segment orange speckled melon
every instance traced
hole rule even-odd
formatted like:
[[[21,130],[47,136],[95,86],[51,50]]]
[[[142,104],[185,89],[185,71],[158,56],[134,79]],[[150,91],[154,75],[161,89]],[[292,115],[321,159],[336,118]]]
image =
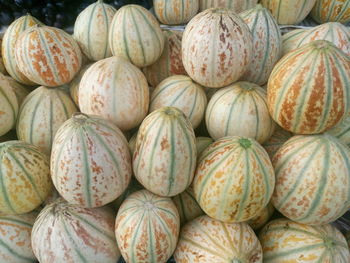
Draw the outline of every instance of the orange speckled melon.
[[[264,226],[269,220],[270,218],[273,214],[275,210],[272,204],[269,201],[269,204],[255,217],[251,219],[246,222],[247,223],[251,226],[253,230],[257,230]]]
[[[338,22],[346,24],[350,21],[350,1],[346,0],[316,0],[316,3],[313,8],[311,12],[311,16],[313,19],[319,23],[332,22]]]

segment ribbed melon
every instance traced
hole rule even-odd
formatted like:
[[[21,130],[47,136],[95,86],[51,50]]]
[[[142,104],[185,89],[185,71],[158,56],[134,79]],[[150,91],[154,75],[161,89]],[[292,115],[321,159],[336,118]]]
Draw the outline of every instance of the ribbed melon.
[[[163,35],[159,24],[155,17],[146,9],[139,5],[125,5],[117,11],[113,19],[109,33],[109,44],[113,55],[123,57],[139,67],[149,66],[157,61],[161,55],[164,47],[164,35]]]
[[[230,263],[248,262],[251,263],[261,263],[263,262],[261,245],[253,230],[245,223],[234,223],[230,224],[221,222],[213,219],[207,216],[202,216],[193,220],[184,226],[181,231],[178,245],[175,251],[174,257],[177,263],[186,263],[190,262],[211,263],[215,262]]]
[[[79,104],[80,110],[84,113],[99,116],[111,121],[124,131],[129,130],[136,127],[140,124],[147,114],[149,105],[149,90],[146,78],[139,69],[128,61],[120,57],[113,56],[99,61],[93,64],[84,74],[79,85]]]
[[[189,119],[194,129],[199,125],[202,120],[204,116],[205,110],[207,106],[207,98],[205,93],[202,87],[198,84],[193,81],[190,77],[182,75],[177,75],[168,78],[162,81],[151,94],[150,105],[150,112],[152,112],[163,107],[168,106],[175,107],[181,110]]]
[[[259,86],[255,84],[247,82],[238,82],[216,92],[210,100],[207,107],[205,119],[207,128],[210,135],[213,139],[218,139],[227,136],[243,136],[255,139],[260,143],[262,143],[269,139],[273,133],[275,128],[275,124],[269,113],[266,97],[266,91]]]
[[[270,113],[273,119],[283,128],[294,133],[301,134],[311,134],[320,133],[334,126],[339,123],[349,110],[350,102],[350,96],[348,87],[350,86],[350,58],[330,42],[325,40],[317,40],[303,46],[289,53],[278,62],[270,76],[267,91],[267,99]]]
[[[18,82],[11,77],[9,76],[5,76],[13,90],[16,96],[19,107],[20,107],[22,103],[31,90],[26,86]]]
[[[137,136],[135,150],[133,156],[133,170],[138,181],[147,189],[152,192],[161,196],[174,196],[182,192],[191,184],[196,166],[196,156],[197,158],[195,135],[191,124],[183,112],[176,108],[172,107],[163,107],[151,113],[145,118],[140,127]]]
[[[191,20],[197,13],[199,8],[199,1],[197,0],[153,0],[153,6],[156,16],[161,23],[169,25],[173,25],[184,24]]]
[[[268,155],[264,149],[255,140],[237,136],[233,136],[220,139],[211,144],[201,155],[198,164],[193,184],[194,191],[196,199],[201,207],[207,215],[218,220],[229,223],[246,221],[256,216],[269,202],[273,192],[275,181],[274,173],[272,165]]]
[[[15,61],[19,69],[28,79],[37,84],[50,87],[55,87],[69,83],[79,71],[82,63],[82,57],[80,49],[78,45],[71,35],[60,29],[52,27],[36,25],[36,26],[29,28],[20,35],[17,40],[15,46]]]
[[[69,84],[69,87],[70,95],[76,105],[79,107],[79,86],[82,78],[85,73],[93,64],[91,63],[82,67],[80,71],[79,72]]]
[[[272,204],[269,201],[269,204],[255,217],[247,221],[246,223],[248,223],[253,230],[257,230],[264,226],[269,220],[270,218],[273,214],[275,210]]]
[[[303,262],[327,262],[348,263],[350,258],[349,248],[348,248],[344,237],[341,232],[331,225],[323,225],[318,227],[305,225],[294,222],[287,219],[277,219],[266,225],[260,233],[259,238],[261,242],[263,253],[264,263],[280,263]]]
[[[52,184],[50,176],[48,157],[36,147],[22,141],[7,141],[0,144],[0,213],[9,214],[20,214],[30,212],[40,205],[46,198],[52,189]]]
[[[57,88],[49,88],[41,86],[30,93],[24,101],[19,111],[16,128],[18,139],[32,144],[40,148],[45,153],[50,154],[53,140],[56,133],[60,126],[76,112],[79,111],[70,97],[64,90]]]
[[[293,134],[292,133],[287,131],[280,127],[281,126],[276,125],[276,127],[275,131],[271,137],[265,142],[262,145],[272,160],[272,159],[274,155],[285,142],[293,136]]]
[[[218,8],[216,7],[232,9],[234,12],[239,13],[254,7],[258,2],[258,0],[199,0],[200,10],[201,11],[203,11],[210,8]]]
[[[199,156],[210,144],[214,142],[214,140],[212,138],[208,137],[196,137],[196,141],[197,155]]]
[[[103,0],[98,0],[98,1],[90,5],[83,10],[78,16],[75,22],[74,27],[74,38],[78,43],[81,48],[83,53],[90,59],[88,60],[96,61],[112,56],[108,41],[109,28],[116,10],[113,6],[103,3]]]
[[[270,12],[259,4],[255,7],[239,14],[240,16],[248,26],[253,35],[253,57],[250,66],[241,79],[261,85],[265,84],[268,80],[270,74],[274,66],[280,58],[282,50],[282,42],[281,33],[276,20],[273,17]]]
[[[311,12],[311,16],[313,19],[319,23],[332,22],[339,22],[345,24],[347,24],[350,20],[350,1],[344,0],[316,0],[316,3],[313,8]]]
[[[345,213],[350,207],[350,149],[333,136],[326,134],[321,135],[303,135],[295,136],[290,139],[278,150],[273,159],[273,163],[276,175],[276,184],[274,193],[272,197],[272,203],[276,209],[288,218],[294,221],[306,224],[315,225],[320,225],[329,223],[334,221]]]
[[[304,33],[308,31],[307,29],[296,29],[289,31],[289,32],[282,35],[282,55],[284,55],[288,53],[290,51],[294,49],[294,47],[299,40],[303,37]]]
[[[132,171],[130,153],[126,139],[119,128],[104,119],[79,113],[77,113],[70,119],[65,122],[58,130],[53,143],[51,158],[51,173],[54,185],[63,198],[70,203],[84,207],[100,207],[114,200],[124,192],[128,185],[131,178]]]
[[[41,212],[33,225],[32,234],[32,245],[34,253],[37,258],[41,263],[68,262],[115,263],[119,259],[120,255],[116,242],[114,232],[115,214],[112,210],[105,207],[92,209],[83,208],[66,203],[63,199],[59,198],[58,200],[46,206]]]
[[[121,253],[127,262],[166,262],[170,257],[176,248],[180,227],[180,218],[176,207],[170,198],[157,196],[146,190],[141,190],[130,195],[122,204],[119,210],[116,218],[115,231],[117,242]]]
[[[243,76],[249,67],[253,53],[253,44],[252,35],[248,27],[244,22],[233,10],[216,8],[217,9],[209,9],[196,15],[187,25],[183,34],[182,43],[182,60],[187,73],[193,80],[206,87],[217,88],[226,86],[236,81]]]

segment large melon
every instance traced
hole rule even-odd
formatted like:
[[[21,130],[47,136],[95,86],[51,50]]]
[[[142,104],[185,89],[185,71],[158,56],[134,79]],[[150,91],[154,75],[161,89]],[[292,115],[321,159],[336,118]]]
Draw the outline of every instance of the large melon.
[[[234,12],[239,13],[246,10],[254,7],[258,2],[258,0],[199,0],[200,11],[203,11],[210,8],[219,8],[217,7],[232,9]]]
[[[180,228],[180,218],[176,207],[170,198],[158,196],[146,190],[141,190],[130,195],[122,204],[117,214],[115,228],[115,233],[118,245],[121,253],[127,262],[137,262],[141,263],[156,262],[166,262],[173,253],[176,247]]]
[[[289,51],[293,50],[297,42],[298,43],[303,36],[308,30],[309,29],[299,28],[299,29],[295,29],[290,31],[289,32],[282,35],[282,55],[284,55],[288,53]]]
[[[348,88],[350,85],[350,58],[329,41],[323,40],[317,40],[303,46],[289,53],[280,60],[273,70],[269,79],[267,91],[267,99],[270,113],[273,119],[283,128],[294,133],[301,134],[311,134],[320,133],[334,126],[339,123],[349,110],[350,102],[350,91]]]
[[[84,207],[97,207],[102,206],[114,200],[121,195],[128,185],[132,175],[131,159],[127,141],[121,131],[114,125],[101,118],[86,115],[78,113],[65,122],[58,130],[53,143],[51,158],[51,173],[54,185],[63,198],[70,203]]]
[[[217,88],[226,86],[236,81],[243,76],[249,67],[253,53],[253,39],[248,27],[244,22],[233,10],[216,8],[214,9],[209,9],[196,15],[187,25],[184,32],[182,42],[182,60],[187,73],[193,80],[206,87]]]
[[[194,191],[196,199],[201,207],[207,215],[218,220],[229,223],[246,221],[258,215],[267,205],[273,192],[275,181],[274,171],[271,162],[267,153],[255,140],[236,136],[219,139],[211,144],[201,155],[198,164],[193,184]]]
[[[313,8],[311,12],[311,17],[319,23],[332,22],[338,22],[346,24],[346,23],[350,22],[350,1],[346,0],[316,0],[316,3]]]
[[[276,209],[288,218],[294,221],[306,224],[315,225],[320,225],[329,223],[334,221],[345,213],[350,207],[350,150],[347,146],[331,135],[323,134],[325,135],[303,135],[295,136],[290,139],[278,150],[273,159],[273,163],[276,175],[276,184],[274,193],[272,199],[272,203]]]

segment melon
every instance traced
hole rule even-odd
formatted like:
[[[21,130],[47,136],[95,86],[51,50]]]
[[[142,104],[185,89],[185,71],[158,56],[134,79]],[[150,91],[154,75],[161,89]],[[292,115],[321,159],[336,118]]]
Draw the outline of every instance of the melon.
[[[258,2],[258,0],[199,0],[200,11],[203,11],[210,8],[219,8],[217,7],[232,9],[234,12],[239,13],[248,9],[250,9],[254,7]]]
[[[350,20],[350,2],[346,0],[316,0],[316,3],[313,8],[311,12],[311,16],[313,19],[319,23],[334,22],[339,22],[345,24],[347,24]]]
[[[199,1],[197,0],[154,0],[153,5],[154,11],[156,16],[161,23],[169,25],[173,25],[184,24],[191,20],[197,13],[199,8]]]
[[[269,201],[269,204],[255,217],[247,221],[246,223],[248,223],[253,230],[257,230],[264,226],[269,220],[273,214],[275,210],[272,204]]]
[[[91,63],[84,66],[83,66],[79,72],[69,84],[69,87],[70,95],[76,105],[79,106],[79,86],[82,78],[85,73],[93,64]]]
[[[282,55],[284,55],[294,49],[297,44],[302,38],[307,31],[308,33],[308,29],[305,29],[301,28],[299,29],[295,29],[288,32],[282,35]]]
[[[293,136],[293,135],[291,132],[287,131],[280,127],[281,126],[276,125],[276,127],[275,131],[271,137],[265,142],[262,145],[268,154],[271,160],[275,154],[282,146],[285,142]]]

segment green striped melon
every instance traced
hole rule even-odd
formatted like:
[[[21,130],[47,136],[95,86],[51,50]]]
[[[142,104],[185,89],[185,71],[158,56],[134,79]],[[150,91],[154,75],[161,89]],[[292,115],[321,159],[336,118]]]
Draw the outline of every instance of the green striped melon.
[[[210,144],[214,142],[214,140],[212,138],[208,137],[203,137],[199,136],[201,137],[196,137],[196,141],[197,155],[200,156],[200,155]]]
[[[272,14],[277,20],[278,24],[285,25],[295,25],[303,21],[310,12],[315,4],[316,0],[297,0],[299,1],[293,0],[261,0],[260,3],[265,7],[270,10]]]
[[[187,25],[183,34],[182,43],[182,60],[186,71],[191,78],[203,86],[213,88],[218,88],[226,86],[240,79],[248,69],[253,55],[253,38],[248,26],[244,22],[233,10],[226,9],[214,8],[202,12],[195,16]]]
[[[339,230],[333,226],[328,224],[320,226],[310,226],[294,222],[287,219],[277,219],[266,225],[260,233],[259,238],[262,246],[263,252],[264,263],[273,263],[310,262],[348,263],[350,258],[349,248],[348,248],[344,237]]]
[[[316,0],[316,3],[313,8],[310,15],[313,19],[319,23],[332,22],[339,22],[345,24],[347,24],[350,20],[350,1],[346,0]]]
[[[137,136],[135,150],[133,156],[133,170],[138,181],[148,190],[161,196],[174,196],[182,192],[191,184],[196,166],[196,158],[197,156],[195,135],[191,123],[181,110],[173,107],[163,107],[151,113],[145,118],[140,127]]]
[[[109,44],[113,55],[123,57],[127,59],[135,65],[139,67],[143,67],[148,66],[156,62],[161,56],[164,46],[164,37],[159,24],[155,17],[146,9],[139,5],[125,5],[117,11],[112,21],[109,33]]]
[[[0,73],[5,74],[3,75],[7,75],[8,74],[4,65],[3,60],[2,51],[1,46],[2,48],[2,42],[3,34],[0,34]]]
[[[224,223],[211,218],[207,216],[202,216],[193,220],[184,226],[181,231],[178,245],[175,251],[174,257],[177,263],[187,263],[191,262],[210,263],[218,262],[223,263],[262,263],[263,261],[262,249],[258,239],[249,225],[245,223]]]
[[[334,22],[330,22],[315,27],[311,29],[304,30],[301,36],[296,40],[290,38],[284,39],[283,46],[283,50],[284,54],[285,54],[302,46],[316,40],[327,40],[333,43],[337,47],[343,51],[346,55],[350,56],[350,29],[340,23]]]
[[[89,60],[96,61],[112,56],[112,54],[108,42],[108,36],[109,30],[113,17],[116,12],[116,10],[113,6],[103,3],[103,0],[99,0],[85,8],[78,16],[75,22],[74,27],[74,32],[73,36],[78,43],[82,51],[87,57]]]
[[[275,131],[269,139],[265,142],[262,145],[268,154],[271,160],[275,154],[284,143],[294,135],[291,132],[287,131],[280,127],[281,126],[276,125],[276,127]]]
[[[60,126],[68,119],[70,118],[72,114],[78,111],[78,110],[68,93],[61,89],[57,88],[49,88],[42,86],[33,91],[27,96],[19,110],[16,128],[18,139],[32,144],[40,148],[44,152],[49,155],[51,151],[52,143],[55,135]]]
[[[268,155],[264,149],[255,140],[236,136],[232,136],[219,139],[210,145],[201,155],[198,164],[193,183],[194,192],[197,201],[206,214],[215,219],[228,223],[243,222],[253,218],[258,215],[263,208],[266,207],[272,195],[275,183],[274,171]]]
[[[78,113],[62,124],[57,132],[53,142],[51,158],[51,173],[53,182],[60,195],[71,204],[78,205],[84,207],[99,207],[111,202],[121,195],[127,187],[130,181],[132,173],[131,160],[130,154],[126,138],[118,128],[110,122],[98,117]]]
[[[122,204],[117,214],[115,226],[115,233],[118,245],[122,255],[126,262],[166,262],[173,253],[176,247],[180,228],[180,218],[176,207],[170,198],[166,197],[161,197],[146,190],[140,190],[130,195]]]
[[[22,103],[27,96],[30,92],[31,90],[26,86],[18,82],[11,77],[9,76],[5,76],[13,90],[16,96],[19,107],[20,107]]]
[[[82,78],[85,73],[93,64],[91,63],[82,67],[80,71],[79,72],[69,84],[69,87],[70,95],[76,105],[79,107],[79,86]]]
[[[175,25],[184,24],[191,20],[197,13],[199,8],[199,0],[154,0],[153,5],[154,11],[156,16],[161,23],[169,25]]]
[[[255,139],[260,143],[262,143],[269,139],[273,133],[275,128],[275,124],[269,113],[266,97],[266,91],[259,86],[255,84],[247,82],[237,82],[216,92],[210,100],[207,107],[205,119],[208,131],[211,136],[214,140],[227,136],[243,136]]]
[[[27,78],[20,70],[15,59],[15,51],[16,53],[15,45],[21,33],[27,29],[36,25],[43,25],[41,22],[29,14],[21,17],[13,21],[7,29],[3,37],[2,45],[1,50],[2,48],[2,56],[4,65],[8,73],[12,78],[21,83],[27,85],[34,85],[35,83]]]
[[[28,79],[37,84],[49,87],[57,87],[69,83],[79,71],[82,64],[82,56],[79,46],[71,35],[60,29],[46,26],[36,25],[24,31],[18,38],[15,44],[15,61],[19,69]]]
[[[149,90],[146,79],[140,69],[121,57],[114,56],[99,61],[93,64],[84,74],[79,85],[79,105],[81,112],[102,117],[114,123],[123,131],[129,130],[136,127],[140,124],[147,114],[149,106]]]
[[[273,214],[275,210],[272,204],[269,202],[267,206],[255,217],[247,221],[246,223],[248,223],[253,230],[257,230],[264,226],[269,220]]]
[[[35,146],[22,141],[7,141],[0,144],[0,213],[9,214],[21,214],[29,212],[33,210],[41,204],[52,190],[52,184],[50,176],[49,163],[48,157]]]
[[[276,177],[276,185],[272,199],[272,203],[278,211],[291,220],[305,224],[314,225],[320,225],[329,223],[334,221],[344,214],[350,207],[350,149],[333,136],[326,134],[319,135],[303,135],[295,136],[290,139],[278,150],[273,159]]]
[[[150,105],[150,112],[152,112],[163,107],[168,106],[175,107],[181,110],[189,119],[194,129],[199,125],[202,120],[204,116],[205,110],[207,106],[207,98],[205,93],[202,87],[198,84],[193,81],[190,77],[182,75],[176,75],[167,78],[161,82],[151,94]]]
[[[252,8],[258,3],[258,0],[199,0],[199,7],[200,11],[203,11],[210,8],[219,8],[217,7],[232,9],[234,12],[239,13]]]
[[[59,198],[54,202],[46,206],[41,212],[33,225],[32,234],[32,245],[34,253],[40,263],[66,262],[114,263],[118,261],[120,253],[116,243],[114,232],[115,214],[112,210],[105,207],[92,209],[75,206],[67,203],[63,199]]]
[[[326,132],[336,137],[342,142],[347,145],[350,146],[350,111],[341,122],[335,126],[328,130]]]
[[[8,80],[1,72],[0,75],[0,136],[4,135],[14,127],[17,119],[19,105],[18,104],[18,100],[10,82]]]
[[[18,215],[0,215],[0,231],[1,235],[0,248],[0,261],[5,263],[20,263],[37,262],[31,247],[31,233],[32,227],[37,216],[36,211],[31,213],[24,214]]]
[[[114,211],[118,211],[121,205],[127,197],[131,195],[133,193],[140,190],[143,190],[144,188],[133,176],[127,188],[119,197],[109,204],[114,210]]]
[[[282,53],[282,42],[281,33],[276,20],[273,17],[267,9],[258,4],[253,8],[239,14],[240,16],[248,26],[253,36],[253,57],[250,66],[241,79],[261,85],[267,83],[270,74],[274,66],[280,58]]]
[[[303,36],[308,30],[307,29],[299,28],[301,29],[296,29],[292,30],[287,33],[282,35],[282,55],[284,55],[293,50],[295,46]]]
[[[145,75],[149,83],[152,87],[156,87],[159,83],[168,77],[175,75],[185,75],[187,74],[184,68],[182,61],[181,43],[182,37],[182,32],[167,30],[163,30],[164,40],[164,48],[161,56],[156,62],[149,66],[143,68],[143,72]]]
[[[339,123],[349,110],[350,102],[349,88],[350,84],[350,58],[329,41],[323,40],[316,40],[297,49],[289,53],[280,60],[273,70],[269,79],[267,91],[267,99],[270,113],[273,119],[284,129],[298,134],[313,134],[320,133],[334,126]]]

